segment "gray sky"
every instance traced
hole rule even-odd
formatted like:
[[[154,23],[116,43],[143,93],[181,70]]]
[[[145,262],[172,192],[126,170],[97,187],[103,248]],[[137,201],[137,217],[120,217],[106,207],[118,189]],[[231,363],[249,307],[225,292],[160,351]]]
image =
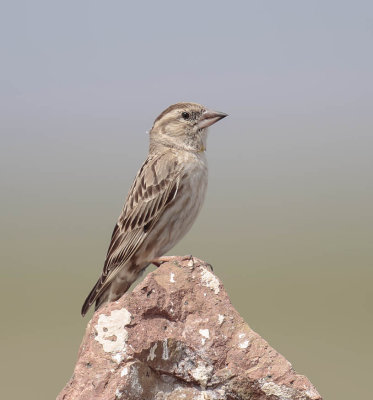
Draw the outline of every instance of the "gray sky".
[[[349,1],[265,1],[235,1],[231,2],[211,1],[188,1],[187,5],[172,1],[147,2],[99,1],[33,2],[9,2],[1,11],[1,112],[16,117],[35,117],[82,116],[141,119],[150,123],[156,113],[170,103],[189,98],[227,108],[241,117],[265,116],[282,113],[309,114],[351,109],[362,116],[367,110],[366,104],[372,100],[372,78],[373,56],[370,50],[373,33],[372,4],[368,1],[356,1],[353,8]]]

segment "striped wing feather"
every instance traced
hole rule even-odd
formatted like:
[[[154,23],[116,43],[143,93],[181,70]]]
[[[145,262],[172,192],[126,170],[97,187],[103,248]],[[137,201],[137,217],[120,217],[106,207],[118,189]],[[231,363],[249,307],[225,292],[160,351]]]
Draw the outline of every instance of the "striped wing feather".
[[[179,176],[180,170],[179,165],[169,152],[161,155],[150,157],[146,160],[137,175],[127,197],[123,210],[113,231],[104,266],[102,275],[87,298],[82,309],[83,316],[90,306],[105,290],[118,273],[121,268],[131,257],[143,242],[152,227],[160,217],[167,206],[176,196],[179,184]]]

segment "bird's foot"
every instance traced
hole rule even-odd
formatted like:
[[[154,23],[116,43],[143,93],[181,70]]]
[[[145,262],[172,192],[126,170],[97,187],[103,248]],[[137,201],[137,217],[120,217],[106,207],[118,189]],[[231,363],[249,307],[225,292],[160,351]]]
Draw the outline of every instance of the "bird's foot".
[[[201,265],[205,264],[205,262],[191,255],[186,255],[184,256],[165,256],[157,258],[151,261],[151,263],[158,267],[164,263],[166,262],[170,262],[179,263],[183,261],[189,261],[188,266],[193,267],[197,264]],[[212,268],[209,263],[208,266]]]

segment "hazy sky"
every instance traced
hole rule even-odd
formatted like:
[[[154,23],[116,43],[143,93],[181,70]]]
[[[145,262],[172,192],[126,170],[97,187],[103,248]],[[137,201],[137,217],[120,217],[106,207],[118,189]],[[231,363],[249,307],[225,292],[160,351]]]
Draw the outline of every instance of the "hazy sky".
[[[211,1],[188,1],[187,5],[172,1],[144,2],[103,1],[55,2],[46,1],[16,2],[1,5],[1,115],[13,117],[31,117],[52,118],[71,116],[82,116],[141,119],[149,123],[161,108],[180,99],[193,99],[215,104],[246,116],[267,116],[274,113],[295,113],[308,114],[333,111],[354,107],[362,116],[367,110],[368,100],[372,101],[372,82],[371,75],[373,60],[371,48],[373,32],[372,3],[368,1],[356,1],[352,7],[350,1],[235,1],[231,2]]]
[[[147,132],[156,116],[170,104],[180,101],[196,101],[230,115],[211,129],[208,145],[210,176],[208,195],[202,213],[190,234],[177,247],[174,253],[192,253],[213,263],[240,314],[318,386],[326,398],[353,398],[359,385],[362,395],[371,391],[360,382],[369,382],[368,366],[371,361],[364,346],[371,340],[372,320],[373,154],[373,1],[165,1],[149,2],[101,1],[34,1],[3,1],[0,6],[0,153],[1,293],[8,313],[7,351],[14,361],[13,346],[27,350],[24,370],[33,371],[24,387],[37,394],[37,374],[44,377],[45,398],[55,395],[70,375],[77,348],[86,322],[79,317],[80,304],[99,275],[113,227],[130,184],[147,152]],[[339,384],[351,378],[350,366],[360,364],[363,372],[355,371],[356,385],[342,389]],[[59,373],[44,371],[51,353],[60,359]],[[37,368],[31,361],[41,358]],[[352,340],[354,348],[345,348]]]

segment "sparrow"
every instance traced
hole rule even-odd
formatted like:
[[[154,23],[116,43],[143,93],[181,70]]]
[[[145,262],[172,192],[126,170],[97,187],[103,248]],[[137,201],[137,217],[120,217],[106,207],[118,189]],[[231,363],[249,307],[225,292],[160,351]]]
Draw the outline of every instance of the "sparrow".
[[[197,103],[181,102],[170,106],[157,117],[149,133],[150,140],[148,156],[136,176],[112,234],[101,276],[87,297],[81,309],[82,317],[86,314],[91,305],[95,302],[95,310],[105,303],[118,300],[149,265],[153,263],[158,266],[163,262],[170,260],[174,257],[161,257],[167,252],[189,231],[199,212],[204,201],[208,179],[207,159],[205,154],[208,127],[227,116],[227,114],[211,110]]]

